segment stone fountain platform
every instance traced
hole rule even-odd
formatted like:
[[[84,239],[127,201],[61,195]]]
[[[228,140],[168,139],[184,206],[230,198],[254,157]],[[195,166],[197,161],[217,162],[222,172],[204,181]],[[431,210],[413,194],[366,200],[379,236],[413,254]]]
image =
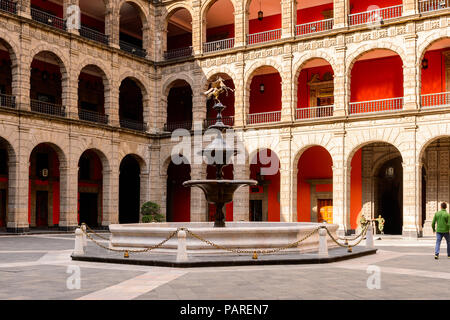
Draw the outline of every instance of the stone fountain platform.
[[[295,242],[308,235],[311,231],[324,224],[320,223],[296,222],[245,222],[226,222],[226,227],[220,228],[214,228],[214,222],[180,222],[125,224],[113,224],[109,226],[111,234],[110,241],[110,247],[120,249],[134,249],[150,247],[159,243],[165,239],[178,228],[183,227],[195,234],[220,246],[228,248],[255,249],[269,249],[282,247]],[[227,251],[219,250],[189,235],[186,239],[186,249],[191,255],[214,254],[212,253],[227,254]],[[317,250],[319,242],[318,231],[316,233],[304,241],[297,247],[286,251],[307,252]],[[175,253],[178,247],[178,238],[174,237],[165,243],[158,252]],[[336,238],[337,224],[325,224],[331,233]],[[327,242],[329,248],[337,246],[329,236]]]
[[[217,249],[189,235],[180,241],[185,241],[188,260],[177,260],[178,243],[180,239],[176,236],[165,243],[161,248],[145,253],[136,253],[130,252],[129,258],[124,258],[123,252],[114,252],[99,247],[90,241],[83,254],[73,254],[71,259],[84,261],[174,267],[199,267],[222,266],[257,265],[326,263],[349,259],[376,253],[376,249],[359,246],[353,248],[353,252],[349,253],[346,248],[338,247],[327,234],[328,255],[318,255],[319,237],[317,232],[296,247],[270,254],[259,254],[257,259],[252,259],[252,254],[246,253],[235,253]],[[322,224],[318,223],[250,222],[226,222],[226,228],[213,228],[213,222],[193,222],[189,223],[162,223],[110,225],[110,241],[102,241],[104,245],[117,249],[137,250],[155,245],[164,240],[178,228],[183,227],[203,238],[223,247],[250,250],[279,248],[298,241]],[[338,226],[333,224],[325,225],[335,237]]]

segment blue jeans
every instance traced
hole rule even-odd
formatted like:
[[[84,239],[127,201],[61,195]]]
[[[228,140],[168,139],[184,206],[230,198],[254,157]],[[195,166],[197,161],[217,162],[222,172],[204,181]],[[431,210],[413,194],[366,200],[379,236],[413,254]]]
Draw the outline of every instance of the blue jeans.
[[[436,235],[436,241],[435,254],[438,255],[439,255],[442,238],[445,238],[447,243],[447,255],[450,256],[450,236],[448,232],[447,233],[443,233],[437,232]]]

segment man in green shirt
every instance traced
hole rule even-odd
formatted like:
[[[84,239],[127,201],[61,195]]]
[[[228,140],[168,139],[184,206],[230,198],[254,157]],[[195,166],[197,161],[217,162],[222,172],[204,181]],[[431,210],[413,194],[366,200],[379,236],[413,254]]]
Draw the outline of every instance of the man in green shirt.
[[[450,238],[449,234],[450,220],[450,215],[446,212],[447,205],[443,202],[441,205],[441,210],[435,213],[432,222],[432,226],[433,232],[437,232],[436,236],[435,259],[439,259],[440,245],[443,237],[445,238],[447,243],[447,254],[450,259]],[[437,228],[435,227],[437,223]]]

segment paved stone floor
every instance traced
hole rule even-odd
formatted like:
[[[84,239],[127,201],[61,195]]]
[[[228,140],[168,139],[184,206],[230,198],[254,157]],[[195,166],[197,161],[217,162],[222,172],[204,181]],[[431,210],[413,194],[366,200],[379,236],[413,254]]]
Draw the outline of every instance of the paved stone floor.
[[[223,267],[181,269],[71,261],[70,257],[74,244],[74,237],[68,233],[61,235],[18,235],[0,236],[0,299],[195,299],[250,299],[254,300],[277,299],[311,299],[315,300],[344,299],[447,299],[450,286],[450,260],[446,255],[445,244],[442,243],[441,259],[436,261],[433,256],[434,239],[407,240],[397,239],[384,239],[375,241],[378,254],[341,262],[317,265],[302,265]]]

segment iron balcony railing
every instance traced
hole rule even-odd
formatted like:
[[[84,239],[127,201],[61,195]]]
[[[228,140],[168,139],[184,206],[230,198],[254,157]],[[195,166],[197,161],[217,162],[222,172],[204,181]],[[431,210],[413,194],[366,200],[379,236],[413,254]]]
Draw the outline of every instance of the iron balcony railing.
[[[234,38],[230,38],[226,39],[216,41],[208,42],[207,42],[203,44],[203,52],[205,53],[229,49],[234,47]]]
[[[191,130],[192,128],[192,121],[179,121],[175,122],[171,122],[164,124],[164,131],[171,132],[177,129],[182,129]]]
[[[128,52],[137,56],[142,57],[144,58],[146,55],[146,50],[143,49],[135,45],[122,41],[119,42],[121,50]]]
[[[303,35],[318,32],[329,30],[333,28],[333,20],[332,18],[330,19],[322,20],[308,23],[302,24],[296,26],[296,35]]]
[[[281,111],[275,111],[271,112],[248,114],[247,124],[259,124],[266,123],[277,122],[281,120]]]
[[[450,106],[450,92],[445,92],[441,93],[438,93],[421,95],[421,107],[424,108],[441,107]]]
[[[15,108],[16,108],[15,100],[15,96],[8,95],[4,94],[0,94],[0,107]]]
[[[135,120],[127,119],[122,119],[124,118],[120,119],[120,125],[121,127],[130,129],[138,131],[145,131],[147,130],[147,126],[144,122]]]
[[[435,11],[448,8],[450,7],[450,0],[425,0],[423,1],[419,1],[419,11],[420,13],[424,12]]]
[[[349,114],[372,113],[385,112],[390,111],[401,110],[403,107],[403,97],[398,98],[393,98],[376,100],[360,102],[354,102],[349,104]]]
[[[281,37],[281,29],[275,29],[277,30],[272,30],[251,34],[247,35],[247,44],[250,45],[258,43],[262,43],[280,39]]]
[[[95,30],[89,28],[85,26],[81,26],[80,30],[79,28],[79,33],[82,37],[98,42],[102,43],[107,45],[109,42],[109,36]]]
[[[34,8],[31,8],[31,13],[32,19],[36,21],[53,27],[58,29],[65,30],[66,28],[65,22],[64,19],[58,17],[39,10]]]
[[[3,11],[15,14],[17,14],[17,3],[9,0],[0,0],[0,11]]]
[[[79,109],[78,112],[79,119],[82,120],[98,123],[105,124],[109,123],[108,122],[108,115],[101,113],[87,110]]]
[[[66,116],[65,107],[61,105],[31,99],[30,101],[31,109],[32,111],[55,116],[65,117]]]
[[[322,106],[303,108],[297,108],[295,116],[296,116],[296,120],[306,119],[319,118],[332,117],[333,115],[334,106],[332,105],[328,105],[330,106]]]
[[[364,12],[357,13],[349,15],[349,25],[355,25],[377,23],[382,23],[383,21],[391,19],[402,16],[402,11],[403,5],[398,5],[389,7],[376,9]]]
[[[192,51],[192,46],[188,47],[175,49],[164,51],[164,57],[166,60],[179,58],[188,57],[192,56],[193,50]]]
[[[230,126],[234,126],[234,116],[225,116],[223,117],[222,118],[222,122],[226,125]],[[204,128],[206,129],[210,126],[215,124],[217,121],[217,119],[215,118],[209,118],[204,120]]]

